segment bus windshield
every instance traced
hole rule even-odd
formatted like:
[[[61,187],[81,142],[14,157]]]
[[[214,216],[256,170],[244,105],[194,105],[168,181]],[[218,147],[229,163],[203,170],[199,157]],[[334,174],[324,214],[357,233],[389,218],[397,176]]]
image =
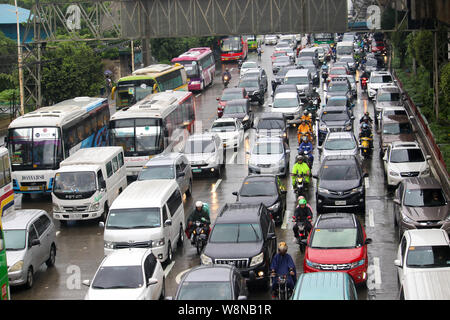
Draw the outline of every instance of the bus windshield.
[[[120,81],[117,88],[118,96],[118,103],[122,106],[127,105],[131,105],[143,99],[148,95],[153,93],[153,87],[155,83],[155,79],[137,79],[135,80],[130,80]]]
[[[193,61],[189,60],[187,61],[177,61],[177,63],[179,63],[183,65],[186,71],[187,75],[187,77],[192,78],[200,78],[200,75],[197,61]]]
[[[157,154],[163,151],[164,146],[162,134],[161,121],[160,119],[152,118],[142,118],[138,119],[128,119],[111,121],[111,130],[110,134],[111,140],[111,145],[118,146],[122,146],[126,156],[140,156]]]
[[[227,37],[229,38],[225,38],[220,41],[220,48],[222,53],[238,53],[242,51],[243,50],[242,46],[241,39],[240,37]]]
[[[19,128],[10,130],[8,139],[9,145],[9,149],[11,156],[12,170],[43,169],[57,169],[62,158],[62,149],[60,135],[58,128],[54,127],[35,127],[33,128]]]

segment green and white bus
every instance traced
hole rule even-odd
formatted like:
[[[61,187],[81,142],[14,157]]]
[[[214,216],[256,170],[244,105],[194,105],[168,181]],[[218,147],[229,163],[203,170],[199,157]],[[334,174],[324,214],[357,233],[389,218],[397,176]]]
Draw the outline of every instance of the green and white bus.
[[[258,43],[256,35],[247,35],[243,37],[247,40],[248,46],[248,50],[255,50],[255,52],[258,46]]]
[[[6,255],[5,244],[2,226],[1,221],[1,216],[0,219],[0,300],[9,300],[10,298],[10,293],[8,279],[8,271],[6,259]]]

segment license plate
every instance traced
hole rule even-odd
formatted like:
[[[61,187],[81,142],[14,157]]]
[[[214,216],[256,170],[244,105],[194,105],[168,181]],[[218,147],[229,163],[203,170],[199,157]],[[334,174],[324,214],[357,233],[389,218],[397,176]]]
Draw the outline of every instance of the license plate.
[[[346,201],[335,201],[335,205],[337,205],[341,206],[342,205],[346,205]]]
[[[199,169],[193,169],[192,171],[195,173],[201,172],[203,170]]]
[[[42,187],[40,186],[31,186],[29,187],[23,187],[23,189],[22,187],[23,191],[33,191],[42,190]]]

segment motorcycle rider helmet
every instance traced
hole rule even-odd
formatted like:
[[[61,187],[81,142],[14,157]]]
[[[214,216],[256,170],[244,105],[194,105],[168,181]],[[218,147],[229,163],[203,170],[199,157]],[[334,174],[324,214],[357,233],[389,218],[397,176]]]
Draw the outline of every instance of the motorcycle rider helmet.
[[[197,201],[195,204],[196,208],[200,208],[200,210],[203,206],[203,202],[201,201]]]
[[[299,162],[303,162],[303,160],[304,160],[302,155],[297,155],[296,159],[298,163]]]
[[[367,123],[363,123],[361,126],[361,130],[364,131],[368,131],[369,129],[369,125]]]
[[[282,254],[283,254],[287,253],[288,247],[286,243],[286,242],[283,241],[279,243],[278,248],[279,252]]]
[[[307,203],[306,199],[305,198],[301,198],[298,203],[300,204],[298,205],[306,205]]]
[[[307,138],[304,134],[304,136],[302,136],[302,141],[306,143],[307,142]]]

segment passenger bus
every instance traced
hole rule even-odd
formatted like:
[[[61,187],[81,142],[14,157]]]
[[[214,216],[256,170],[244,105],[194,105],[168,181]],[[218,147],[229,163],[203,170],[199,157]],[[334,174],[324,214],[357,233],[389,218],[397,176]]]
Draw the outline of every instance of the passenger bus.
[[[313,34],[314,41],[312,41],[316,44],[330,44],[334,43],[334,34],[332,33],[315,33],[317,34]]]
[[[222,37],[219,41],[219,45],[221,52],[221,61],[240,60],[244,60],[247,58],[248,50],[248,44],[246,40],[241,36],[228,36],[226,37]]]
[[[188,90],[187,77],[186,71],[183,65],[179,64],[172,65],[162,64],[154,64],[141,69],[135,70],[132,75],[120,78],[116,86],[112,90],[111,95],[116,101],[116,109],[118,110],[124,107],[130,106],[141,100],[150,94],[160,92],[167,90]]]
[[[201,91],[207,86],[212,84],[214,79],[215,71],[215,61],[213,53],[211,49],[207,47],[200,47],[198,48],[193,48],[182,54],[178,57],[172,59],[172,63],[178,63],[184,66],[187,74],[188,80],[188,91]]]
[[[17,193],[51,193],[53,185],[53,179],[55,172],[59,167],[60,162],[81,148],[104,146],[108,145],[108,125],[110,116],[108,100],[103,98],[77,97],[48,107],[44,107],[28,113],[12,121],[9,126],[6,141],[11,159],[13,184],[13,190]]]
[[[11,177],[11,168],[9,158],[8,149],[0,146],[0,200],[1,204],[0,221],[0,300],[9,300],[10,296],[8,280],[8,270],[6,260],[6,248],[1,221],[1,217],[4,216],[14,210],[14,196]]]
[[[136,104],[128,108],[125,108],[117,112],[111,117],[109,134],[110,138],[110,145],[115,146],[122,146],[125,154],[125,162],[128,176],[135,177],[150,158],[157,154],[161,154],[164,150],[179,151],[185,146],[183,144],[189,134],[193,132],[194,128],[195,114],[195,101],[191,92],[177,91],[166,91],[159,93],[150,95]]]
[[[248,35],[244,36],[244,38],[247,42],[248,46],[248,50],[254,50],[256,51],[258,44],[256,35]]]

